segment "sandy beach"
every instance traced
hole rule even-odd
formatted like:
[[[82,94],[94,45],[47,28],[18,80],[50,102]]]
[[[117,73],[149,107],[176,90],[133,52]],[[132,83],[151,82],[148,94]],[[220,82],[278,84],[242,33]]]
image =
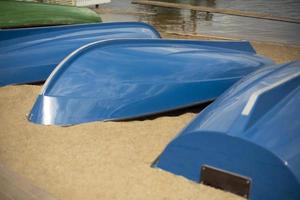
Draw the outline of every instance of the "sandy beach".
[[[124,122],[97,122],[68,127],[42,126],[27,122],[26,116],[34,102],[42,86],[22,85],[0,88],[0,163],[29,179],[35,185],[43,189],[56,198],[65,200],[98,199],[162,199],[209,199],[213,200],[222,199],[243,199],[235,195],[203,185],[194,183],[185,179],[160,170],[151,168],[151,164],[161,152],[171,139],[194,117],[195,113],[187,112],[177,116],[162,116],[152,119],[139,120]],[[300,48],[277,44],[269,44],[258,42],[252,42],[258,53],[269,57],[278,63],[282,63],[300,58]],[[207,38],[196,36],[180,36],[162,32],[163,37],[174,38],[203,39]]]

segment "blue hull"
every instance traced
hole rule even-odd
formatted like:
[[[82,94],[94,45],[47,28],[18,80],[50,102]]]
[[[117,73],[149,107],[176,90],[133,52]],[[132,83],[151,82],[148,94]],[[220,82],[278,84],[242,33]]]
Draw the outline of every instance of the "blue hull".
[[[256,55],[249,42],[229,42],[162,40],[124,39],[98,42],[87,45],[77,50],[59,64],[46,82],[43,89],[31,111],[28,118],[32,122],[42,124],[69,125],[93,121],[129,119],[159,113],[213,100],[242,77],[266,65],[272,64],[272,61]]]
[[[96,41],[117,38],[160,38],[159,33],[152,27],[144,23],[130,22],[126,22],[122,23],[109,23],[95,24],[73,25],[35,28],[0,30],[0,86],[25,83],[38,82],[46,80],[58,63],[70,53],[83,45]]]
[[[248,177],[251,183],[250,190],[250,199],[256,200],[267,199],[279,200],[284,199],[295,200],[300,198],[300,116],[300,62],[294,62],[285,65],[265,68],[255,72],[236,84],[202,112],[175,138],[168,145],[155,163],[157,167],[197,182],[202,181],[201,167],[210,166],[222,170]]]

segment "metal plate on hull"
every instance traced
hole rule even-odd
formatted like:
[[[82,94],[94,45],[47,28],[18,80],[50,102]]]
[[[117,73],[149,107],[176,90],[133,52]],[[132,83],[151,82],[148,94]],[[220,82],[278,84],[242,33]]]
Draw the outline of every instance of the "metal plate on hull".
[[[249,196],[251,183],[251,179],[248,177],[241,176],[241,175],[222,170],[222,169],[215,168],[207,165],[203,165],[201,168],[201,180],[200,178],[201,183],[226,191],[236,194],[243,197],[248,198]]]

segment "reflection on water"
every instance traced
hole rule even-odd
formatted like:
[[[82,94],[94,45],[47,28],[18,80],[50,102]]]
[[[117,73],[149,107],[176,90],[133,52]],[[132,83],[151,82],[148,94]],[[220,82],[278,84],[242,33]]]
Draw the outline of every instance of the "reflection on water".
[[[108,9],[118,9],[121,13],[105,13],[101,15],[104,21],[143,21],[149,23],[166,32],[173,32],[189,34],[205,34],[252,40],[266,41],[284,43],[300,46],[300,24],[281,22],[259,19],[234,16],[218,14],[209,14],[195,11],[178,9],[171,9],[167,8],[143,5],[137,5],[131,4],[131,0],[112,0],[112,3],[102,6]],[[225,8],[259,12],[271,14],[275,16],[291,17],[300,20],[300,1],[294,0],[281,1],[281,0],[268,1],[260,0],[247,1],[237,0],[228,1],[224,0],[159,0],[164,2],[186,3],[194,5],[206,6],[218,8]],[[125,10],[132,14],[124,13]]]

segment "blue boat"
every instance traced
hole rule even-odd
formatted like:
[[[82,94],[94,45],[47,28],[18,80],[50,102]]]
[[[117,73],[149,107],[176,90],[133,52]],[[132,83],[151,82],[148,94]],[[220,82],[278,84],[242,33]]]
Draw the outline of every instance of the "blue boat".
[[[31,122],[49,125],[70,125],[94,121],[99,121],[131,119],[177,109],[213,100],[234,83],[247,74],[272,63],[272,61],[257,55],[248,42],[185,41],[181,40],[145,39],[119,39],[96,42],[83,46],[72,53],[59,64],[47,80],[41,93],[38,97],[28,118]]]
[[[255,200],[267,199],[278,200],[284,199],[295,200],[300,199],[300,90],[300,61],[282,65],[264,68],[255,72],[241,80],[199,114],[181,133],[170,142],[154,164],[154,166],[184,177],[196,182],[202,182],[237,193]]]
[[[147,24],[136,22],[124,22],[122,23],[102,23],[75,25],[57,26],[33,28],[16,29],[4,30],[0,30],[0,86],[15,84],[38,82],[45,81],[57,64],[65,58],[70,53],[83,45],[96,41],[117,38],[160,38],[159,34],[154,28]]]

